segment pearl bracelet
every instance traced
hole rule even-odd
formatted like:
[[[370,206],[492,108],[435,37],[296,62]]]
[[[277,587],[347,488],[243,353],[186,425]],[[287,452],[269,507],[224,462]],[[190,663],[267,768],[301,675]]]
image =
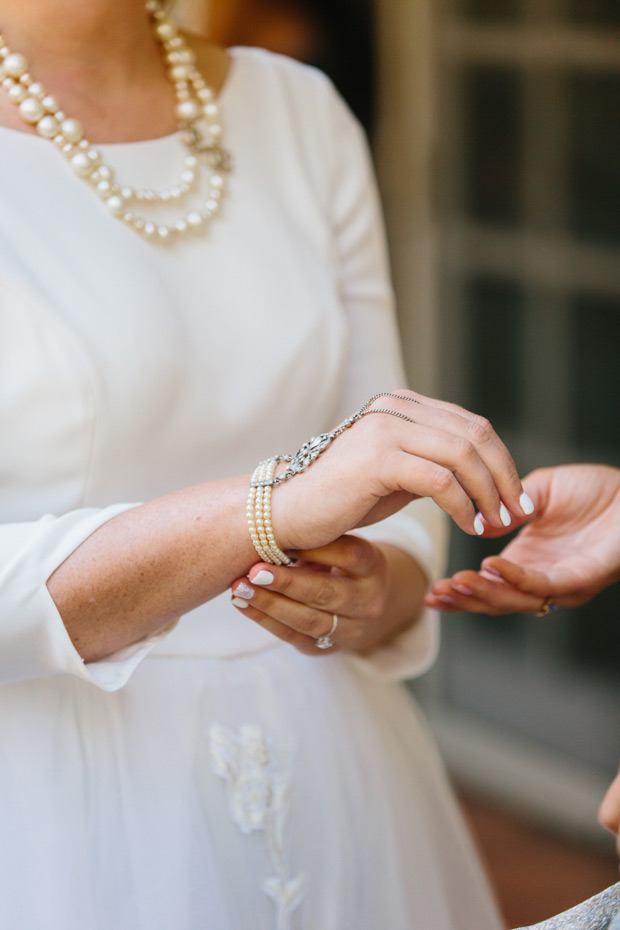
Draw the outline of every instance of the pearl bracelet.
[[[275,470],[282,457],[276,456],[259,463],[252,476],[247,506],[247,513],[250,536],[255,549],[261,560],[270,564],[281,565],[290,565],[292,561],[277,545],[271,520],[271,497]]]
[[[367,414],[382,413],[391,415],[411,423],[417,422],[400,412],[384,408],[369,409],[370,405],[380,397],[387,396],[420,404],[417,399],[390,392],[383,392],[372,397],[353,415],[345,419],[341,425],[334,430],[311,438],[293,455],[278,455],[260,462],[252,476],[247,504],[247,514],[250,536],[255,549],[262,561],[277,565],[290,565],[292,561],[280,548],[276,541],[271,520],[271,499],[272,489],[280,483],[307,469],[327,448],[334,439]],[[275,471],[280,462],[287,462],[286,469],[276,476]]]

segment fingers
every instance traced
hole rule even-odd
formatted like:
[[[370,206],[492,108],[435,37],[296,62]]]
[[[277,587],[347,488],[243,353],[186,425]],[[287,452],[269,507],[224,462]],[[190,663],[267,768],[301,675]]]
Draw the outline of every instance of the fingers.
[[[488,577],[481,573],[472,571],[462,571],[449,578],[436,582],[425,598],[426,606],[449,612],[473,612],[496,616],[513,613],[535,613],[540,608],[545,596],[524,592],[498,578]]]
[[[332,615],[322,614],[319,618],[307,617],[300,613],[297,619],[297,627],[292,625],[291,620],[292,614],[288,605],[280,604],[279,610],[276,600],[272,600],[270,609],[283,614],[288,618],[287,623],[258,608],[260,597],[242,607],[239,599],[236,595],[232,600],[232,605],[243,611],[244,615],[283,641],[293,646],[305,654],[316,656],[324,654],[317,646],[317,638],[327,634],[332,625]],[[339,644],[335,639],[332,647],[324,653],[339,651]],[[302,631],[308,629],[307,633]]]
[[[511,522],[508,528],[502,526],[501,528],[496,525],[491,524],[482,513],[477,513],[477,520],[481,530],[480,535],[487,539],[497,538],[503,536],[507,533],[519,528],[533,518],[529,516],[517,516],[511,515]]]
[[[375,546],[363,538],[347,533],[328,545],[310,550],[298,550],[297,555],[299,559],[333,568],[352,576],[358,577],[369,576],[375,573],[380,559],[380,554]],[[299,579],[295,578],[295,583]]]
[[[381,549],[361,537],[345,536],[322,548],[297,552],[299,559],[294,567],[276,566],[260,563],[252,567],[248,577],[239,579],[232,584],[233,606],[280,638],[305,652],[316,654],[318,638],[326,635],[332,629],[334,614],[338,616],[337,632],[334,637],[335,647],[354,649],[360,646],[361,638],[383,613],[387,562]]]
[[[413,407],[409,402],[408,409],[415,411],[409,415],[420,425],[433,425],[437,428],[456,435],[472,445],[493,476],[500,497],[514,516],[523,517],[532,513],[531,502],[521,501],[524,490],[515,464],[507,448],[497,434],[488,420],[457,405],[408,392],[419,402]]]
[[[368,613],[369,601],[376,586],[371,580],[384,572],[384,559],[379,549],[361,537],[347,535],[321,548],[296,552],[301,561],[292,571],[280,566],[260,564],[250,569],[249,580],[261,589],[261,609],[266,609],[271,605],[270,597],[277,594],[321,613],[338,614],[350,617]],[[314,570],[321,564],[336,570],[327,572]],[[310,565],[304,566],[304,560],[309,560]],[[267,574],[274,580],[268,581]]]
[[[448,468],[415,455],[400,452],[394,454],[392,461],[395,474],[402,488],[419,496],[432,498],[439,507],[452,518],[465,533],[482,535],[484,528],[482,521],[476,519],[476,511],[468,494],[452,471]]]
[[[509,512],[502,500],[494,476],[473,442],[462,436],[443,432],[439,430],[412,426],[403,445],[405,451],[436,463],[449,471],[463,489],[467,497],[475,501],[482,514],[490,524],[502,533],[513,524],[514,517]]]
[[[259,564],[251,569],[248,578],[238,579],[232,586],[232,604],[253,620],[280,638],[304,652],[316,655],[318,638],[327,634],[332,627],[334,614],[339,616],[338,633],[333,641],[336,647],[344,641],[349,649],[356,639],[356,621],[345,616],[344,611],[353,612],[358,604],[361,610],[364,603],[363,592],[359,592],[360,584],[344,577],[301,567],[290,568]]]
[[[275,574],[278,573],[280,585],[287,574],[297,574],[301,569],[284,569],[260,563],[253,567],[248,578],[239,578],[232,586],[233,597],[231,603],[245,615],[282,640],[307,654],[317,654],[316,639],[328,632],[332,624],[332,615],[310,609],[303,604],[281,595],[275,589],[277,584]]]
[[[468,497],[474,500],[489,525],[500,531],[532,514],[533,506],[523,489],[514,461],[488,421],[459,407],[409,392],[403,392],[403,396],[409,396],[417,403],[393,397],[379,397],[370,410],[388,407],[414,421],[410,424],[399,423],[400,444],[405,452],[417,459],[424,459],[452,473]],[[476,515],[471,515],[468,528],[457,520],[462,528],[471,533]],[[403,487],[414,493],[420,493],[410,482]],[[438,472],[435,479],[446,484],[448,480]],[[475,529],[480,535],[480,524]]]
[[[518,565],[500,556],[492,556],[483,560],[482,565],[483,570],[502,579],[508,584],[524,592],[543,599],[554,594],[552,580],[544,573],[531,568]]]

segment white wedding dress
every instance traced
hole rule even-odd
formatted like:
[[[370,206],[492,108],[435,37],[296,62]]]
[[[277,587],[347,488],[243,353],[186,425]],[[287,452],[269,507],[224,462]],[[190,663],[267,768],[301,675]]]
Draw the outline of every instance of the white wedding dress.
[[[159,248],[110,217],[89,186],[76,180],[52,144],[35,136],[0,128],[0,811],[0,927],[21,930],[496,930],[500,922],[432,744],[406,690],[395,681],[427,669],[437,649],[437,618],[429,613],[414,629],[367,660],[340,655],[304,657],[236,612],[227,592],[179,621],[167,634],[129,648],[105,661],[85,665],[75,652],[45,585],[51,573],[95,529],[124,509],[174,489],[251,470],[261,457],[295,449],[312,434],[336,424],[375,391],[403,385],[376,197],[361,132],[325,78],[313,70],[261,51],[237,49],[222,97],[226,139],[235,163],[221,213],[206,236]],[[168,186],[183,161],[179,139],[175,136],[151,141],[103,146],[106,160],[128,184]],[[433,575],[441,569],[443,524],[433,506],[421,501],[365,534],[401,545]]]

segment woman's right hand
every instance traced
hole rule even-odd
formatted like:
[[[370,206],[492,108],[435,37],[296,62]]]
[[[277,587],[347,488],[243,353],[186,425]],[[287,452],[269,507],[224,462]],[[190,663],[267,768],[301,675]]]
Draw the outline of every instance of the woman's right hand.
[[[413,423],[386,413],[366,415],[338,437],[306,471],[274,488],[272,500],[272,515],[274,530],[280,546],[285,549],[304,549],[322,546],[357,527],[383,519],[415,498],[430,497],[468,534],[483,533],[483,523],[476,515],[476,507],[492,527],[505,532],[510,525],[521,524],[533,510],[531,502],[525,494],[512,457],[487,420],[453,404],[432,399],[407,390],[398,390],[403,399],[388,395],[378,397],[368,409],[388,408],[409,418]]]

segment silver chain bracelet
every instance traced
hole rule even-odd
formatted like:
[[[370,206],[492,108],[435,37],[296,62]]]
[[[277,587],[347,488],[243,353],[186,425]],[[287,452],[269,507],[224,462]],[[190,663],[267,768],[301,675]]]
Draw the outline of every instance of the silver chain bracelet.
[[[331,432],[326,432],[313,437],[301,446],[299,450],[293,455],[279,455],[274,457],[277,464],[284,461],[288,463],[287,468],[278,475],[271,478],[267,481],[253,481],[251,487],[263,487],[268,485],[274,487],[280,483],[304,471],[326,450],[333,440],[342,434],[365,415],[383,413],[397,417],[411,423],[416,422],[400,412],[384,408],[368,409],[372,403],[379,398],[388,396],[420,404],[418,400],[395,393],[383,392],[372,396],[354,415],[345,419],[341,425]]]
[[[334,440],[364,416],[381,413],[391,415],[412,423],[417,422],[403,413],[385,408],[368,409],[379,397],[391,397],[419,404],[417,399],[390,392],[383,392],[372,396],[354,415],[345,419],[341,425],[332,431],[323,433],[313,437],[301,446],[294,455],[278,455],[260,462],[252,476],[247,506],[247,513],[250,535],[255,549],[262,561],[270,564],[289,565],[292,561],[280,548],[276,541],[271,521],[271,492],[275,486],[304,471],[325,451]],[[288,462],[286,469],[278,475],[274,475],[276,468],[282,462]]]

